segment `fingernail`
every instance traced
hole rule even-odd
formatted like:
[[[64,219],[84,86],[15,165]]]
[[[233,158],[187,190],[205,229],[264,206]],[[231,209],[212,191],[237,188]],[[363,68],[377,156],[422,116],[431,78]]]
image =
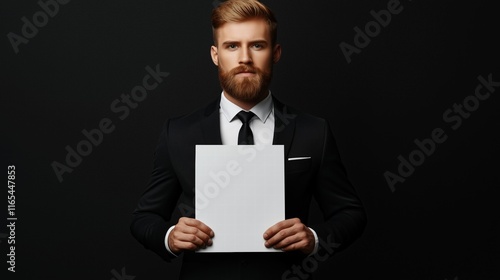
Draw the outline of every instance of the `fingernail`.
[[[266,233],[263,235],[264,239],[267,239],[268,238],[268,234]]]
[[[211,230],[210,235],[213,239],[214,235],[214,232],[212,231]]]
[[[209,239],[208,241],[208,245],[211,246],[213,244],[212,239]]]
[[[268,247],[269,247],[269,243],[267,242],[265,242],[265,246]]]

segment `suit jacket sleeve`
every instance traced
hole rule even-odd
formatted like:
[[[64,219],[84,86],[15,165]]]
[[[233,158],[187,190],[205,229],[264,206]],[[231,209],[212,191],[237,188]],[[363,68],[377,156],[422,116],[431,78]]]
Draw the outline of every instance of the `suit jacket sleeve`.
[[[314,193],[315,198],[324,216],[325,223],[310,226],[317,232],[320,242],[334,243],[338,244],[337,252],[347,247],[360,236],[363,231],[366,224],[366,215],[361,202],[354,188],[348,179],[346,171],[341,161],[340,155],[335,141],[331,131],[326,121],[324,123],[324,143],[322,146],[322,157],[319,168]]]
[[[181,187],[172,166],[168,149],[169,133],[169,120],[164,125],[161,136],[154,155],[153,168],[150,181],[146,189],[142,195],[134,212],[130,230],[134,237],[148,249],[152,250],[166,261],[170,261],[174,256],[167,251],[164,241],[166,233],[173,224],[168,222],[170,219],[180,194],[181,194]]]

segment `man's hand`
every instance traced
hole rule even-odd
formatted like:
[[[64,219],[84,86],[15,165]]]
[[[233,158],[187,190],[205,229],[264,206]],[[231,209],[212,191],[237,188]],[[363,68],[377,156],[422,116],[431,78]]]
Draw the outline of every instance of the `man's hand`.
[[[285,220],[280,222],[271,227],[265,232],[263,236],[266,241],[264,245],[268,248],[272,247],[276,249],[280,249],[284,251],[290,251],[299,250],[307,255],[313,252],[315,245],[315,240],[314,235],[310,229],[306,226],[297,218]]]
[[[174,254],[178,254],[185,250],[189,250],[193,251],[205,248],[212,245],[212,239],[214,236],[214,232],[210,228],[200,221],[192,218],[181,217],[178,222],[170,233],[168,237],[168,245],[170,249]]]

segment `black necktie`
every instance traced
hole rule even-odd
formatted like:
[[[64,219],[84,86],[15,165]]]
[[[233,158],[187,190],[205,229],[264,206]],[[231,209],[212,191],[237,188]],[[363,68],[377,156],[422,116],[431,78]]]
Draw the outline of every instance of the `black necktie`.
[[[241,128],[240,129],[238,137],[238,145],[253,145],[254,143],[253,135],[252,131],[250,127],[250,121],[254,115],[254,113],[250,112],[240,111],[237,115],[237,116],[241,121],[243,123]]]

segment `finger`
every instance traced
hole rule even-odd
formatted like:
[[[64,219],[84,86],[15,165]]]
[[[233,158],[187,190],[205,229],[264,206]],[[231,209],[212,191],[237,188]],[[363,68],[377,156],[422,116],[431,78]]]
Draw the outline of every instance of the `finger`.
[[[202,222],[198,220],[190,218],[186,218],[183,221],[187,226],[194,227],[200,230],[211,237],[212,238],[214,237],[214,233],[213,230]]]
[[[305,227],[305,230],[299,232],[292,236],[288,237],[274,245],[274,248],[285,250],[301,250],[305,252],[309,252],[314,249],[315,241],[314,235],[312,233],[309,229]]]
[[[281,230],[266,241],[265,246],[269,248],[269,247],[273,247],[280,242],[289,237],[299,233],[301,232],[305,232],[305,225],[301,224],[295,224],[290,227]]]
[[[271,246],[272,247],[276,249],[283,249],[293,244],[295,244],[302,241],[305,237],[305,234],[301,235],[303,234],[298,233],[298,234],[293,235],[285,238]]]
[[[281,231],[270,239],[265,242],[265,246],[269,248],[272,247],[278,249],[279,249],[288,245],[292,243],[297,242],[301,240],[302,236],[300,233],[289,230],[285,230]]]
[[[210,236],[198,228],[194,227],[183,227],[185,228],[181,228],[181,231],[186,234],[193,235],[197,237],[207,244],[211,241],[211,236]]]
[[[299,232],[292,236],[288,237],[274,245],[273,248],[282,250],[283,251],[290,251],[299,250],[304,253],[309,254],[314,251],[315,243],[314,237],[312,233],[308,229]]]
[[[180,241],[176,241],[175,240],[174,245],[178,252],[189,250],[190,251],[195,251],[200,249],[200,247],[195,244],[190,242]]]
[[[306,249],[308,245],[307,241],[303,240],[301,240],[301,241],[289,244],[289,245],[279,248],[281,250],[286,252],[291,251],[300,250],[304,250]]]
[[[180,224],[181,225],[176,225],[173,232],[183,233],[184,234],[189,235],[193,235],[204,241],[202,242],[210,246],[212,243],[212,237],[204,232],[198,228],[184,225]]]
[[[176,233],[174,233],[174,244],[175,242],[182,243],[190,243],[194,244],[197,248],[205,248],[208,244],[208,242],[206,242],[202,239],[197,236],[192,234],[188,234],[180,232]]]
[[[263,235],[264,239],[268,240],[284,229],[288,228],[292,226],[297,223],[300,223],[300,219],[296,218],[292,218],[294,219],[288,219],[277,223],[268,229],[267,229]]]
[[[195,235],[191,234],[182,234],[179,238],[180,241],[189,242],[195,244],[197,247],[202,248],[206,247],[206,244],[204,240]]]
[[[286,235],[286,231],[282,230],[277,233],[273,235],[268,239],[266,241],[264,245],[268,248],[275,246],[275,245],[283,239],[287,237]]]

